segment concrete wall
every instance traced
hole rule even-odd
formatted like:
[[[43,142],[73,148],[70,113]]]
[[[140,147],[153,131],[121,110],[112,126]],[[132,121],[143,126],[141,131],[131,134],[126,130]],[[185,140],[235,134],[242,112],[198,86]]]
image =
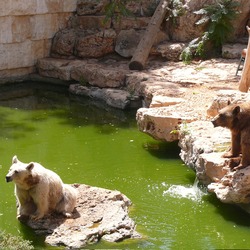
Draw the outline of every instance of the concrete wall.
[[[35,71],[35,66],[37,59],[48,56],[53,36],[60,29],[65,28],[70,17],[76,9],[76,4],[77,0],[2,0],[0,3],[0,82],[3,82],[11,80],[20,79]]]

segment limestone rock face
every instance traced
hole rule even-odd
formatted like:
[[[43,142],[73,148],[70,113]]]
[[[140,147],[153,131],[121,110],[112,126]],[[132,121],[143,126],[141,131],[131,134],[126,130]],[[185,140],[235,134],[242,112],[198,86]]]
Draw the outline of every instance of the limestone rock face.
[[[226,159],[221,157],[223,151],[227,151],[230,145],[231,139],[230,131],[227,129],[219,127],[214,128],[211,122],[207,121],[195,121],[181,127],[180,131],[179,140],[179,145],[181,149],[180,156],[183,161],[189,166],[195,170],[197,176],[202,183],[206,185],[210,183],[215,179],[221,179],[224,175],[230,168],[226,168]]]
[[[171,108],[165,107],[161,107],[156,109],[154,108],[142,108],[137,111],[136,118],[139,130],[143,132],[148,134],[157,140],[166,141],[174,141],[178,139],[178,130],[181,123],[190,122],[193,118],[185,116],[185,114],[181,114],[174,112]]]
[[[46,236],[45,242],[54,246],[58,246],[62,245],[68,248],[73,249],[85,247],[86,245],[95,243],[101,239],[111,242],[115,242],[130,238],[140,238],[140,236],[135,230],[136,226],[134,221],[128,216],[128,207],[131,206],[131,201],[124,195],[119,192],[80,184],[73,185],[77,188],[79,195],[77,202],[77,206],[72,218],[66,219],[60,215],[51,215],[38,221],[29,220],[25,223],[36,231],[34,232],[47,235]]]

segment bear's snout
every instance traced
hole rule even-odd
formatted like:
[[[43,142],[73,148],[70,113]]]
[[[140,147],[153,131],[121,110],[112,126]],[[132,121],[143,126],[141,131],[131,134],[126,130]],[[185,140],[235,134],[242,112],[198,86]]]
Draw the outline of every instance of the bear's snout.
[[[214,127],[217,127],[218,125],[216,121],[216,119],[214,119],[211,121]]]
[[[12,180],[13,179],[9,176],[6,176],[6,182],[11,182]]]

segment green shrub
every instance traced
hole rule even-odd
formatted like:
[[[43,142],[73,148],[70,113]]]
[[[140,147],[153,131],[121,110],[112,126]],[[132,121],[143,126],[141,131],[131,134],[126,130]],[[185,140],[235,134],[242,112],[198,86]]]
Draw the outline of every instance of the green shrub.
[[[193,13],[197,14],[202,16],[196,23],[196,25],[204,25],[206,31],[202,35],[202,36],[191,41],[186,49],[185,48],[182,54],[182,60],[186,61],[186,58],[191,59],[195,56],[203,58],[207,58],[207,50],[212,50],[217,54],[221,52],[222,45],[226,42],[233,30],[233,27],[231,23],[233,19],[237,16],[239,3],[233,0],[216,0],[214,4],[210,5],[206,5],[201,9]]]

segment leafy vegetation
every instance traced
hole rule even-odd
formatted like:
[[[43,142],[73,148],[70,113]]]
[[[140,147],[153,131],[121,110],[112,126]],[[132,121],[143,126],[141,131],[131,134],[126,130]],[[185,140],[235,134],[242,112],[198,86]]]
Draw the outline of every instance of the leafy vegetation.
[[[32,246],[30,241],[23,240],[22,238],[18,236],[14,236],[10,234],[5,233],[0,231],[0,249],[9,250],[31,250],[35,248]]]
[[[129,16],[133,16],[132,12],[131,11],[127,9],[126,5],[128,2],[132,2],[134,0],[109,0],[109,2],[105,7],[105,14],[106,16],[104,22],[106,22],[110,19],[115,21],[119,21],[123,15],[125,17]]]
[[[131,2],[137,2],[137,0],[110,0],[108,4],[105,7],[105,14],[106,16],[104,21],[106,22],[110,19],[116,21],[120,21],[121,17],[135,16],[134,15],[127,7],[127,4]],[[184,14],[185,10],[182,0],[170,0],[168,6],[165,7],[168,9],[167,19],[165,20],[175,23],[177,17],[183,14]],[[152,10],[150,11],[152,11],[151,15],[153,15],[154,11],[157,6],[157,2],[156,0],[154,5],[153,3]]]
[[[213,50],[217,53],[221,52],[222,45],[226,42],[233,29],[231,23],[238,13],[237,9],[240,3],[233,0],[216,0],[214,4],[205,6],[201,9],[193,13],[202,16],[196,23],[196,25],[204,25],[206,30],[201,37],[195,39],[191,41],[186,49],[182,53],[182,58],[186,63],[192,60],[193,56],[197,56],[203,58],[207,57],[206,51],[208,48]]]

